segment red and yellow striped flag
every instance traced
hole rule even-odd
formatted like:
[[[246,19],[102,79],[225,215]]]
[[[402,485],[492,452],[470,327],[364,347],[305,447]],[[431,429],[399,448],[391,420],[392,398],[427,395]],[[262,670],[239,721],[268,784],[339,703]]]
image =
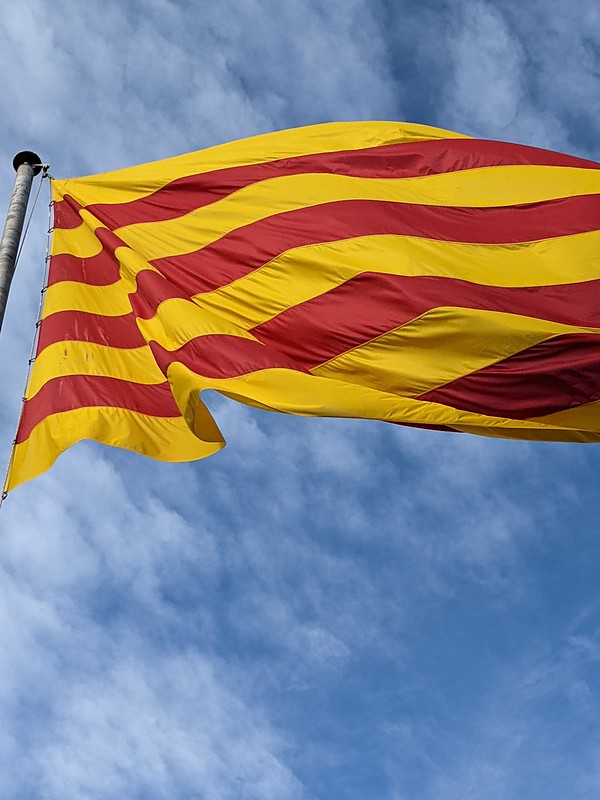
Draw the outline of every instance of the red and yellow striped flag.
[[[187,461],[207,456],[224,446],[222,436],[198,395],[208,387],[254,407],[302,415],[358,417],[512,438],[598,442],[600,438],[600,164],[527,146],[475,139],[424,126],[385,122],[361,122],[320,125],[265,135],[150,164],[84,178],[53,181],[54,229],[49,281],[34,364],[7,486],[12,488],[47,469],[62,451],[81,439],[92,439],[169,461]]]

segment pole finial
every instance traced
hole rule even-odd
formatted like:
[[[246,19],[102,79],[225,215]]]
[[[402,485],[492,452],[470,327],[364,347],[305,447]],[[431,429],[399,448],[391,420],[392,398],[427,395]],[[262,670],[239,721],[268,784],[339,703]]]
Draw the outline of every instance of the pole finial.
[[[29,164],[33,169],[34,175],[38,175],[43,165],[40,157],[35,153],[31,151],[21,151],[15,155],[13,162],[13,166],[16,172],[22,164]]]

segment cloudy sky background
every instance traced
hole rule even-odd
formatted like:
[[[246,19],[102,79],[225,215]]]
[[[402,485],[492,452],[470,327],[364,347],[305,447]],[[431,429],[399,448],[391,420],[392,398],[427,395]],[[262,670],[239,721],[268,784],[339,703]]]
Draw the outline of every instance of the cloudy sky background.
[[[267,414],[212,396],[209,403],[229,443],[223,453],[193,465],[168,465],[83,442],[64,455],[49,473],[12,493],[0,513],[0,796],[5,800],[130,800],[331,800],[596,800],[600,794],[600,447],[505,442],[363,422],[304,419]],[[434,125],[477,136],[523,142],[600,160],[600,7],[592,0],[475,1],[392,0],[87,0],[5,2],[0,13],[0,208],[5,209],[14,178],[11,159],[18,150],[35,149],[58,178],[110,170],[276,129],[334,120],[395,119]],[[14,434],[39,294],[45,244],[47,191],[45,187],[13,286],[0,344],[0,454],[5,464]]]

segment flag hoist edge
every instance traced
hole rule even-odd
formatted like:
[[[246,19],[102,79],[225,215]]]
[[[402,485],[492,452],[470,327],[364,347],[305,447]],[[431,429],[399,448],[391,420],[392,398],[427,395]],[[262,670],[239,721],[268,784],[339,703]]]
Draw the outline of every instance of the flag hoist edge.
[[[49,277],[36,354],[6,488],[10,489],[47,469],[62,451],[81,439],[91,439],[171,462],[199,459],[220,449],[225,442],[198,394],[206,388],[259,408],[304,415],[355,417],[519,439],[600,442],[600,163],[527,146],[475,139],[427,126],[387,122],[328,123],[268,134],[145,165],[88,177],[53,181],[54,225]]]

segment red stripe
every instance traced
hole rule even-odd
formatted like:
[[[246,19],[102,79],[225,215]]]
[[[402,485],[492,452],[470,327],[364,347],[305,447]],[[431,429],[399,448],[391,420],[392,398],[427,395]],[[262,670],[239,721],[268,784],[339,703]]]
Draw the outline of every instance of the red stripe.
[[[53,225],[55,229],[73,229],[79,227],[82,223],[82,219],[78,212],[83,207],[70,197],[66,196],[63,200],[53,202]]]
[[[82,258],[68,254],[58,254],[51,257],[48,279],[48,286],[64,281],[74,281],[96,286],[102,286],[111,284],[119,280],[120,274],[119,263],[112,253],[104,249],[94,257]]]
[[[458,409],[494,416],[522,419],[546,415],[600,400],[600,335],[572,334],[557,337],[533,346],[498,363],[480,370],[422,395],[419,399],[443,404]]]
[[[252,333],[261,341],[281,350],[297,362],[311,368],[388,332],[437,307],[445,306],[477,309],[516,314],[578,326],[600,327],[600,281],[554,286],[530,287],[502,287],[484,286],[460,280],[433,276],[401,276],[364,273],[325,293],[289,309],[253,329]]]
[[[302,365],[294,362],[289,356],[263,344],[249,339],[222,334],[216,334],[199,337],[191,340],[176,351],[168,351],[156,342],[151,342],[150,347],[159,366],[164,373],[172,362],[180,362],[197,374],[211,378],[230,378],[248,374],[256,371],[275,368],[283,368],[306,372]]]
[[[600,226],[600,195],[587,195],[532,204],[502,208],[454,208],[368,200],[349,200],[323,204],[276,214],[232,231],[213,243],[192,253],[155,260],[151,263],[183,291],[189,295],[218,288],[246,275],[289,249],[361,236],[390,234],[414,236],[437,240],[491,244],[526,242],[595,230]]]
[[[138,384],[109,377],[77,375],[77,376],[58,377],[49,381],[29,400],[25,404],[17,436],[17,443],[21,443],[27,439],[34,427],[49,415],[84,407],[99,407],[122,408],[158,417],[181,417],[180,412],[174,401],[168,382],[157,385]]]
[[[118,204],[92,204],[86,208],[99,220],[113,228],[135,223],[168,220],[215,202],[252,183],[281,176],[312,173],[346,175],[364,178],[395,178],[423,176],[483,167],[507,165],[546,165],[598,169],[600,165],[595,162],[528,146],[495,141],[466,139],[443,139],[431,141],[398,143],[363,149],[303,155],[249,165],[221,169],[202,174],[182,177],[167,184],[149,196]],[[55,215],[62,220],[62,203],[56,203]],[[63,203],[77,206],[74,200],[66,195]],[[66,227],[70,226],[65,213]]]
[[[80,341],[94,343],[118,348],[127,349],[140,347],[146,344],[136,324],[136,318],[133,313],[115,317],[110,317],[79,311],[62,311],[51,315],[41,321],[37,350],[38,355],[51,344],[62,341]]]

